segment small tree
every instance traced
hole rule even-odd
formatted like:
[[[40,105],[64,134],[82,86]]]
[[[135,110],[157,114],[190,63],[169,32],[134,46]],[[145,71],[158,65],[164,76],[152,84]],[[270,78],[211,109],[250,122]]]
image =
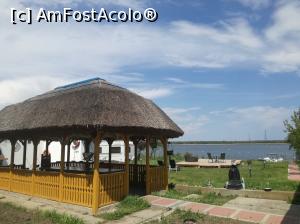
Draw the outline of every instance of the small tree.
[[[290,145],[290,146],[294,148],[296,152],[296,160],[299,160],[300,158],[300,107],[298,110],[294,111],[292,115],[291,114],[291,119],[290,121],[286,120],[284,122],[285,127],[285,131],[288,134],[287,139]]]

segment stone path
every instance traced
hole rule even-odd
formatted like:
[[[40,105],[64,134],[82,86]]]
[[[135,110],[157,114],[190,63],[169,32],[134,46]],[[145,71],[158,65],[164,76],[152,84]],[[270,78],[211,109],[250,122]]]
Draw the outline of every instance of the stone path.
[[[188,210],[205,214],[213,216],[221,217],[234,219],[256,223],[267,224],[300,224],[300,218],[286,211],[286,214],[279,214],[275,212],[272,213],[264,211],[257,211],[233,206],[231,207],[227,205],[222,206],[218,206],[200,203],[191,202],[179,200],[164,198],[156,196],[149,195],[144,198],[149,201],[152,205],[157,206],[174,209],[177,208]],[[272,200],[268,200],[273,202],[274,205],[276,202]]]
[[[300,181],[300,170],[297,164],[293,163],[294,164],[289,164],[288,169],[288,179],[291,180],[296,181]]]
[[[300,206],[291,206],[284,202],[280,201],[262,199],[242,198],[237,198],[229,202],[222,206],[218,206],[166,198],[149,195],[144,198],[153,205],[149,208],[129,215],[117,221],[109,222],[104,222],[108,224],[134,224],[145,223],[151,220],[158,219],[163,216],[170,214],[177,208],[198,212],[213,216],[222,217],[262,224],[300,224]],[[73,205],[37,198],[15,193],[0,190],[0,201],[11,202],[21,205],[29,209],[56,210],[61,213],[66,213],[83,219],[88,224],[92,224],[101,223],[102,220],[98,217],[91,216],[91,209],[85,207]]]
[[[60,213],[64,213],[83,219],[86,223],[91,224],[98,224],[100,220],[101,221],[104,221],[98,217],[94,217],[91,213],[91,209],[86,207],[57,202],[55,201],[43,199],[41,198],[33,197],[22,194],[0,190],[0,202],[10,202],[17,205],[20,205],[28,209],[32,209],[33,210],[37,209],[42,210],[55,210]]]

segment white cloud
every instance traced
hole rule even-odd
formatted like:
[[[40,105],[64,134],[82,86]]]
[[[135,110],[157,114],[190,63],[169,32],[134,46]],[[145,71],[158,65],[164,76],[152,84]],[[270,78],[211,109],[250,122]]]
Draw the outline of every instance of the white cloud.
[[[299,73],[300,69],[300,41],[299,43],[300,35],[300,1],[287,1],[279,4],[272,17],[273,21],[272,25],[268,27],[265,31],[266,42],[268,42],[269,46],[263,57],[263,70],[269,73],[284,72],[294,72]]]
[[[1,8],[0,23],[0,47],[5,54],[1,55],[0,74],[5,77],[43,74],[49,76],[79,77],[86,74],[93,75],[120,73],[124,68],[133,68],[137,66],[148,67],[161,67],[165,66],[214,69],[230,67],[256,67],[269,73],[281,71],[295,72],[299,71],[299,53],[300,45],[297,38],[299,34],[299,20],[300,11],[299,4],[291,2],[279,5],[273,16],[273,24],[260,34],[253,29],[245,19],[237,19],[226,21],[220,21],[215,25],[207,25],[199,23],[193,23],[186,21],[175,21],[169,24],[162,25],[152,24],[81,24],[77,23],[61,24],[34,24],[30,26],[23,24],[13,25],[9,23],[9,8],[15,6],[24,6],[18,0],[9,1],[5,0],[0,3]],[[71,2],[74,4],[79,1],[66,0],[64,4]],[[133,4],[138,1],[127,1],[123,4]],[[89,0],[90,5],[98,1]],[[118,0],[115,4],[122,4]]]
[[[169,77],[164,80],[166,80],[174,84],[172,86],[174,89],[179,88],[190,88],[207,89],[220,89],[224,88],[224,85],[221,83],[211,83],[191,82],[183,80],[178,78],[173,77]],[[168,86],[170,87],[169,83]]]
[[[289,118],[293,108],[262,106],[253,106],[251,107],[244,107],[228,108],[223,110],[207,112],[199,108],[163,108],[170,117],[184,130],[185,134],[181,139],[192,140],[248,140],[249,136],[252,139],[264,139],[264,133],[267,129],[268,139],[283,139],[285,136],[283,124],[284,120]]]
[[[243,5],[247,7],[249,7],[255,10],[265,8],[271,5],[271,0],[234,0],[237,1]]]
[[[25,0],[23,3],[24,5],[28,6],[30,3],[30,5],[49,6],[57,6],[55,7],[62,5],[67,7],[71,5],[73,6],[77,6],[81,4],[96,6],[101,7],[114,5],[113,6],[127,7],[134,8],[140,8],[145,7],[147,1],[145,0],[50,0],[52,1],[46,0],[29,0],[25,5]]]
[[[50,90],[58,86],[65,84],[66,80],[63,78],[55,78],[39,76],[33,77],[27,77],[15,79],[5,79],[0,82],[0,90],[1,88],[0,97],[0,103],[1,101],[0,108],[6,105],[22,101],[26,99]]]
[[[151,99],[155,99],[168,96],[172,94],[173,93],[172,89],[159,87],[160,88],[144,88],[140,89],[136,88],[128,88],[132,91],[146,98]]]

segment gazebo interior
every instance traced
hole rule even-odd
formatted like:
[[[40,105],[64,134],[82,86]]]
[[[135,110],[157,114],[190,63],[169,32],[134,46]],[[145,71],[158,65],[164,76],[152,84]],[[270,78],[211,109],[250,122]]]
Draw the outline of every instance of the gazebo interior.
[[[168,188],[168,160],[167,149],[168,139],[183,135],[182,130],[158,107],[151,101],[140,96],[128,90],[112,84],[102,79],[97,78],[60,87],[41,95],[29,99],[23,102],[5,107],[0,113],[0,141],[9,140],[11,144],[10,166],[0,168],[0,189],[68,203],[91,207],[94,215],[98,208],[123,199],[128,193],[139,194],[146,194]],[[163,151],[163,160],[160,165],[150,165],[150,145],[151,141],[160,141]],[[111,147],[114,140],[122,140],[125,146],[124,163],[113,162],[111,158]],[[85,149],[84,161],[70,161],[70,151],[71,145],[74,140],[84,142]],[[61,158],[59,162],[50,162],[48,148],[52,141],[59,141],[61,145],[60,150]],[[17,141],[23,145],[23,164],[15,164],[14,160]],[[109,161],[100,161],[101,149],[100,145],[101,141],[107,141],[109,148]],[[25,166],[26,153],[28,144],[33,144],[32,170]],[[139,164],[138,157],[138,145],[142,141],[145,146],[145,164]],[[134,143],[134,161],[129,161],[129,142]],[[38,146],[41,142],[45,142],[46,147],[44,155],[38,155]],[[40,166],[37,166],[37,156],[42,157]],[[88,151],[91,144],[93,148],[93,152]]]

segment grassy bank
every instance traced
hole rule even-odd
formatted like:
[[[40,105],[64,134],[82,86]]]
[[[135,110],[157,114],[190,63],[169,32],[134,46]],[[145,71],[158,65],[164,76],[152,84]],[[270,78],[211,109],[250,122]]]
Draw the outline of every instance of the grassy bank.
[[[299,186],[299,182],[289,181],[287,177],[288,162],[272,163],[267,163],[265,169],[262,162],[258,161],[252,161],[252,175],[250,178],[247,164],[244,163],[239,166],[239,170],[241,175],[245,180],[247,190],[248,189],[256,189],[260,190],[266,187],[270,187],[274,190],[291,191],[297,190]],[[224,187],[225,182],[228,181],[228,168],[220,168],[222,169],[214,168],[183,168],[178,173],[171,172],[169,176],[169,183],[181,184],[185,184],[195,186],[207,186],[210,184],[214,187]]]
[[[191,194],[190,192],[185,192],[173,190],[168,190],[170,191],[160,192],[155,192],[152,194],[159,196],[176,199],[182,200],[195,202],[202,203],[210,204],[215,205],[222,205],[231,200],[237,197],[233,196],[223,196],[219,194],[213,193],[200,193],[194,194],[196,193]]]
[[[186,211],[177,209],[173,213],[166,217],[164,217],[159,221],[153,221],[146,223],[149,224],[181,224],[188,220],[192,220],[200,224],[216,224],[214,223],[223,224],[250,224],[250,223],[237,220],[231,220],[233,219],[215,217],[204,215],[199,213],[195,213],[190,211]]]
[[[54,211],[51,211],[29,210],[25,208],[11,203],[1,202],[0,203],[0,223],[4,223],[25,224],[84,224],[84,221],[78,218],[64,214],[60,214],[53,210]]]

